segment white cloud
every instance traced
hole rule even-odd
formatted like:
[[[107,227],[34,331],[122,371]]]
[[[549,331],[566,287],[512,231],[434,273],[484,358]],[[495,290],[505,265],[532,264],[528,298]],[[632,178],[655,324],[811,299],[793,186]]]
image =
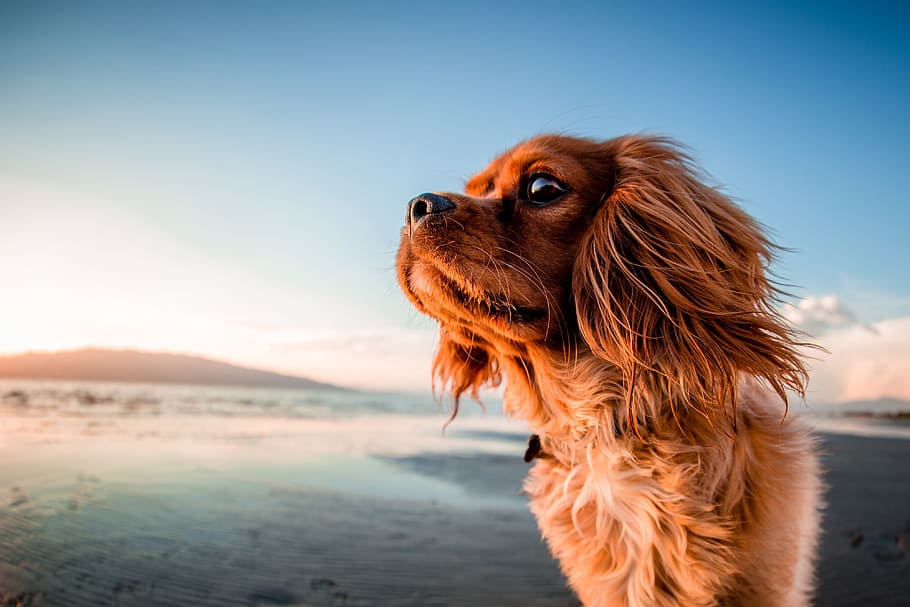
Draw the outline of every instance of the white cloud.
[[[861,325],[856,315],[846,307],[837,296],[829,294],[822,296],[809,296],[795,304],[787,303],[783,305],[781,311],[785,318],[804,331],[812,335],[822,335],[832,330],[840,329],[856,325],[860,325],[871,331],[870,325]]]
[[[837,295],[829,294],[822,296],[809,296],[794,304],[785,304],[780,312],[793,324],[810,335],[813,342],[827,351],[807,350],[805,354],[810,366],[810,378],[807,402],[811,405],[822,405],[857,400],[872,400],[885,397],[910,399],[910,317],[900,317],[873,323],[864,323]]]
[[[818,352],[808,353],[816,359],[810,361],[811,377],[807,399],[810,404],[822,404],[861,400],[872,400],[884,397],[892,397],[910,400],[910,316],[873,323],[871,329],[859,324],[829,331],[816,340],[819,345],[827,349],[829,353]]]

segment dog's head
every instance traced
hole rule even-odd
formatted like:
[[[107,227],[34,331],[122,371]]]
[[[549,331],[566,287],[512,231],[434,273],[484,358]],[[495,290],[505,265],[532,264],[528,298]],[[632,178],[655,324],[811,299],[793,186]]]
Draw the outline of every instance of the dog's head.
[[[440,321],[441,340],[434,367],[436,374],[457,396],[466,391],[475,395],[484,383],[498,383],[502,357],[523,357],[529,347],[589,353],[620,368],[631,395],[637,387],[685,394],[695,402],[722,404],[735,397],[737,375],[742,372],[765,380],[783,396],[787,387],[801,392],[806,375],[789,328],[772,307],[775,292],[765,273],[772,249],[756,222],[721,193],[703,184],[687,157],[668,140],[634,135],[602,142],[559,136],[541,136],[517,145],[467,182],[465,194],[437,193],[420,195],[409,202],[397,263],[399,283],[416,308]]]

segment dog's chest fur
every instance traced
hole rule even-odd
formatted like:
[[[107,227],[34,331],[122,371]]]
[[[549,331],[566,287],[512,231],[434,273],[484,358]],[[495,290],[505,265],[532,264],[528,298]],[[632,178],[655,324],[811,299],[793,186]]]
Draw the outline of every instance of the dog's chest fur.
[[[773,395],[747,382],[738,412],[744,430],[734,439],[719,440],[713,446],[698,447],[670,434],[564,443],[557,449],[552,436],[543,438],[544,457],[536,458],[524,486],[543,536],[585,606],[636,607],[806,605],[811,586],[811,562],[817,535],[819,483],[812,443],[800,422],[790,419],[782,424]],[[779,544],[799,545],[798,551],[780,551]],[[784,518],[776,514],[785,510],[792,514]]]
[[[678,605],[676,598],[685,597],[690,605],[710,605],[722,588],[724,579],[732,574],[729,541],[733,526],[713,512],[711,506],[693,495],[692,479],[670,467],[668,462],[642,461],[630,450],[618,444],[607,450],[590,447],[573,462],[563,462],[551,457],[540,459],[534,464],[525,485],[533,512],[545,538],[567,577],[586,605]],[[673,569],[687,569],[686,580],[670,574]],[[587,596],[585,590],[594,578],[599,581]]]

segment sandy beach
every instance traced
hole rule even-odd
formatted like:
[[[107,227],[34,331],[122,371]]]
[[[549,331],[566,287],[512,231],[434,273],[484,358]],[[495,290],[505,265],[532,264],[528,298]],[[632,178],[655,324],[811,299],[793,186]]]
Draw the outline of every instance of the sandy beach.
[[[442,436],[443,415],[361,415],[348,419],[229,414],[163,414],[153,408],[133,407],[130,412],[89,409],[45,410],[6,406],[0,420],[0,605],[84,606],[109,605],[465,605],[567,606],[577,604],[540,539],[519,488],[528,466],[521,460],[527,435],[521,426],[493,415],[460,417]],[[825,607],[856,605],[907,606],[910,598],[910,443],[907,439],[824,434],[823,443],[829,489],[816,604]]]

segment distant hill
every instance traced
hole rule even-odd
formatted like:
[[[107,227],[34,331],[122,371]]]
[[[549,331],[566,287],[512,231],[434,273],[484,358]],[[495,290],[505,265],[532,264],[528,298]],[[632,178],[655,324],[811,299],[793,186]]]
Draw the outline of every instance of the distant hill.
[[[344,389],[337,386],[317,382],[310,379],[237,366],[195,356],[125,350],[91,349],[55,352],[32,352],[16,355],[0,356],[0,378],[81,380],[94,381],[166,383],[222,385],[282,388],[301,388]]]
[[[886,397],[874,400],[859,400],[840,403],[820,405],[817,407],[827,412],[831,412],[843,414],[854,415],[870,414],[871,415],[883,415],[887,416],[910,412],[910,401],[896,398]]]

